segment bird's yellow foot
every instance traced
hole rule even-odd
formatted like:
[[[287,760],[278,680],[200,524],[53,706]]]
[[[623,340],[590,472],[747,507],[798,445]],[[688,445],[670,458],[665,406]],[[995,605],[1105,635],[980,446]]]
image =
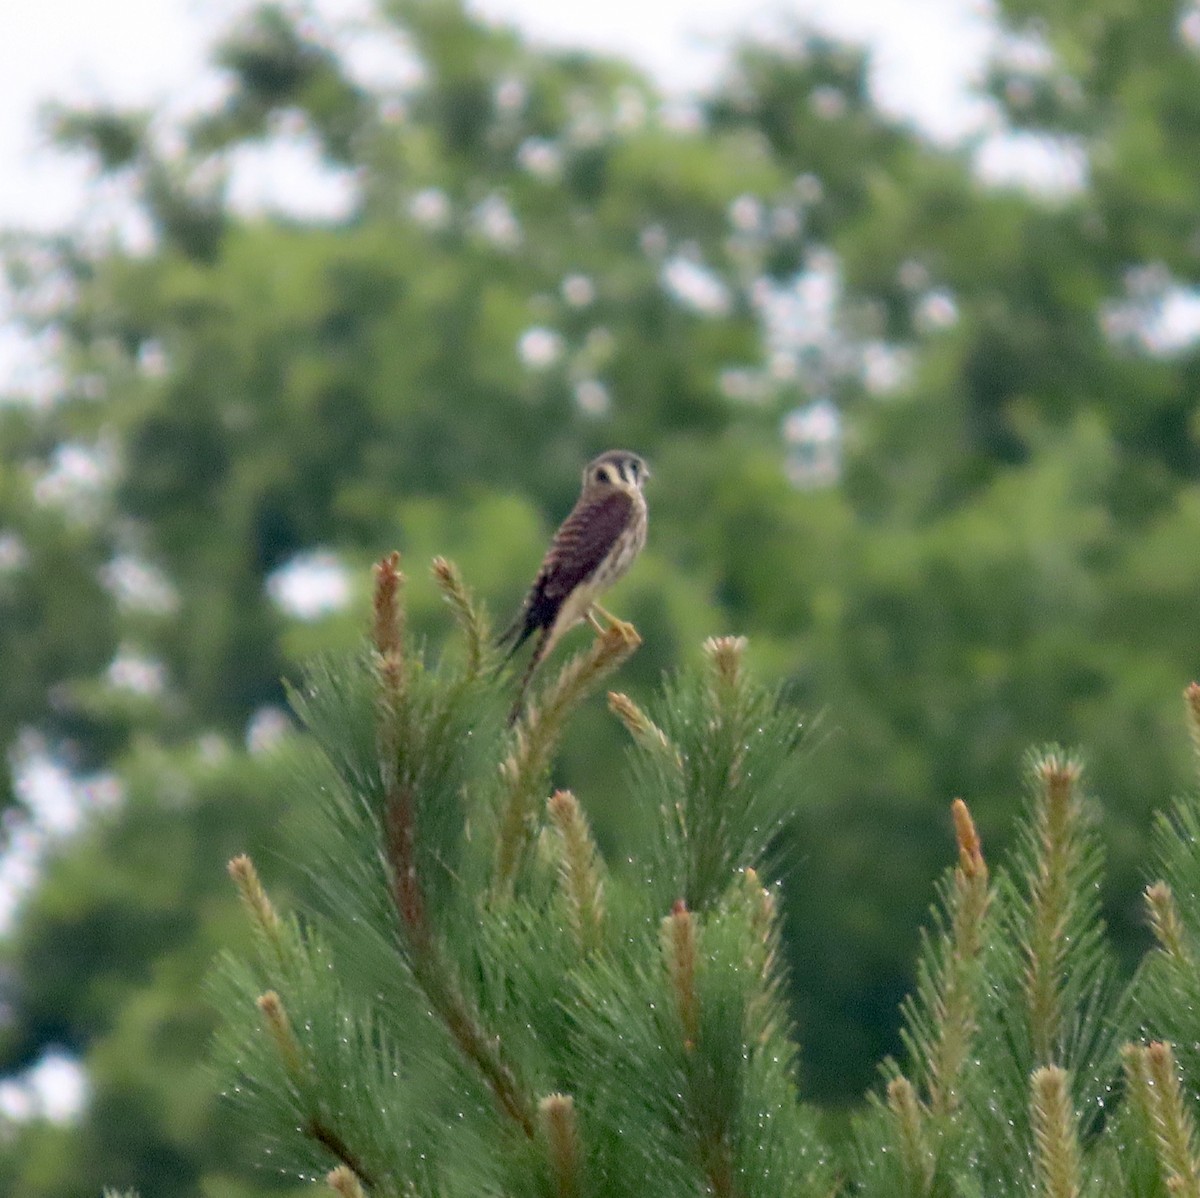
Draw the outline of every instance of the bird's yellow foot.
[[[633,644],[640,644],[640,637],[632,623],[623,620],[613,615],[598,604],[593,603],[585,616],[599,637],[615,636],[618,641]],[[607,628],[597,619],[597,612],[607,623]]]
[[[634,625],[630,622],[624,621],[613,617],[611,625],[611,629],[619,634],[622,639],[627,642],[636,644],[640,644],[641,639]]]
[[[625,623],[615,616],[598,603],[593,602],[589,610],[588,617],[592,624],[599,631],[600,627],[595,618],[597,614],[605,620],[610,625],[615,625]]]

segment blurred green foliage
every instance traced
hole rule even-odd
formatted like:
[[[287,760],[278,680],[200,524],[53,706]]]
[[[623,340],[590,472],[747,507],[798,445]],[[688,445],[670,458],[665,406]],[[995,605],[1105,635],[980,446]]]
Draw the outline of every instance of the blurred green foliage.
[[[277,1187],[216,1101],[202,1059],[212,1018],[197,990],[215,946],[237,936],[222,862],[246,848],[288,885],[289,740],[267,753],[246,750],[247,727],[283,702],[281,679],[312,653],[356,643],[365,619],[366,564],[396,544],[405,552],[417,627],[434,636],[438,599],[423,570],[435,552],[452,557],[502,620],[516,604],[592,453],[615,444],[635,448],[653,463],[650,548],[611,603],[646,639],[620,681],[637,698],[714,632],[748,633],[754,668],[822,717],[786,886],[794,1003],[807,1092],[832,1103],[853,1102],[894,1038],[930,884],[950,852],[946,802],[966,795],[991,847],[1009,836],[1021,753],[1048,738],[1081,746],[1109,815],[1110,919],[1128,961],[1142,940],[1137,903],[1149,816],[1187,777],[1177,694],[1200,669],[1193,626],[1200,583],[1200,351],[1163,321],[1200,276],[1200,56],[1173,3],[1085,10],[1058,0],[1001,3],[1006,33],[987,84],[1009,127],[1043,135],[1084,164],[1082,186],[1050,198],[980,183],[967,151],[939,149],[875,109],[861,52],[810,34],[739,49],[729,73],[701,104],[668,104],[623,63],[532,48],[449,0],[390,0],[373,36],[413,64],[403,85],[358,80],[336,37],[276,6],[253,12],[214,53],[227,93],[183,130],[183,151],[164,149],[149,114],[98,109],[55,113],[53,131],[131,195],[153,235],[148,250],[85,232],[6,239],[8,274],[30,329],[47,337],[61,375],[51,403],[0,407],[0,741],[20,755],[36,742],[81,776],[116,770],[127,796],[60,845],[3,949],[0,1069],[13,1074],[59,1044],[86,1062],[92,1096],[78,1126],[15,1125],[0,1139],[0,1189],[23,1198],[66,1198],[134,1184],[144,1196],[240,1198]],[[320,218],[238,212],[225,193],[235,154],[288,137],[310,147],[354,198],[343,216]],[[619,730],[595,708],[570,733],[560,767],[612,853],[639,835],[639,815],[623,803]],[[299,554],[335,551],[352,579],[349,606],[302,620],[275,602],[268,583]],[[824,399],[839,413],[839,476],[796,486],[795,421]],[[162,692],[130,691],[111,664],[131,657],[163,665]]]

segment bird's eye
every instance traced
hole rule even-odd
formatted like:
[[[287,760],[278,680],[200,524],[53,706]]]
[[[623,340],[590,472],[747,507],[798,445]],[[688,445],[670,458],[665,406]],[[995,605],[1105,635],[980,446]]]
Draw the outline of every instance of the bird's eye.
[[[612,479],[607,467],[601,466],[596,471],[595,477],[597,482],[604,484],[611,484]]]

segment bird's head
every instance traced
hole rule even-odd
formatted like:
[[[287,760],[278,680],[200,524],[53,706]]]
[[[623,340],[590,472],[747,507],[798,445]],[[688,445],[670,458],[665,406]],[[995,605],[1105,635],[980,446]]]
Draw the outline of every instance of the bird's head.
[[[583,490],[621,490],[629,493],[640,492],[645,481],[651,474],[643,458],[632,452],[624,450],[609,450],[592,460],[584,470],[583,479]]]

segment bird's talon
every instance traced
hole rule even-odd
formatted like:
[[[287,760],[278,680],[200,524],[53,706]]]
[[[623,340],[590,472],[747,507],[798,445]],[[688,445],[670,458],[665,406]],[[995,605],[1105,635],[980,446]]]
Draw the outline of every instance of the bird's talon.
[[[614,616],[598,603],[593,602],[589,610],[589,618],[593,620],[594,626],[599,627],[595,622],[595,617],[597,614],[611,625],[615,625],[622,622]]]
[[[614,618],[609,630],[609,635],[614,635],[626,644],[637,645],[641,643],[641,637],[632,623]]]

